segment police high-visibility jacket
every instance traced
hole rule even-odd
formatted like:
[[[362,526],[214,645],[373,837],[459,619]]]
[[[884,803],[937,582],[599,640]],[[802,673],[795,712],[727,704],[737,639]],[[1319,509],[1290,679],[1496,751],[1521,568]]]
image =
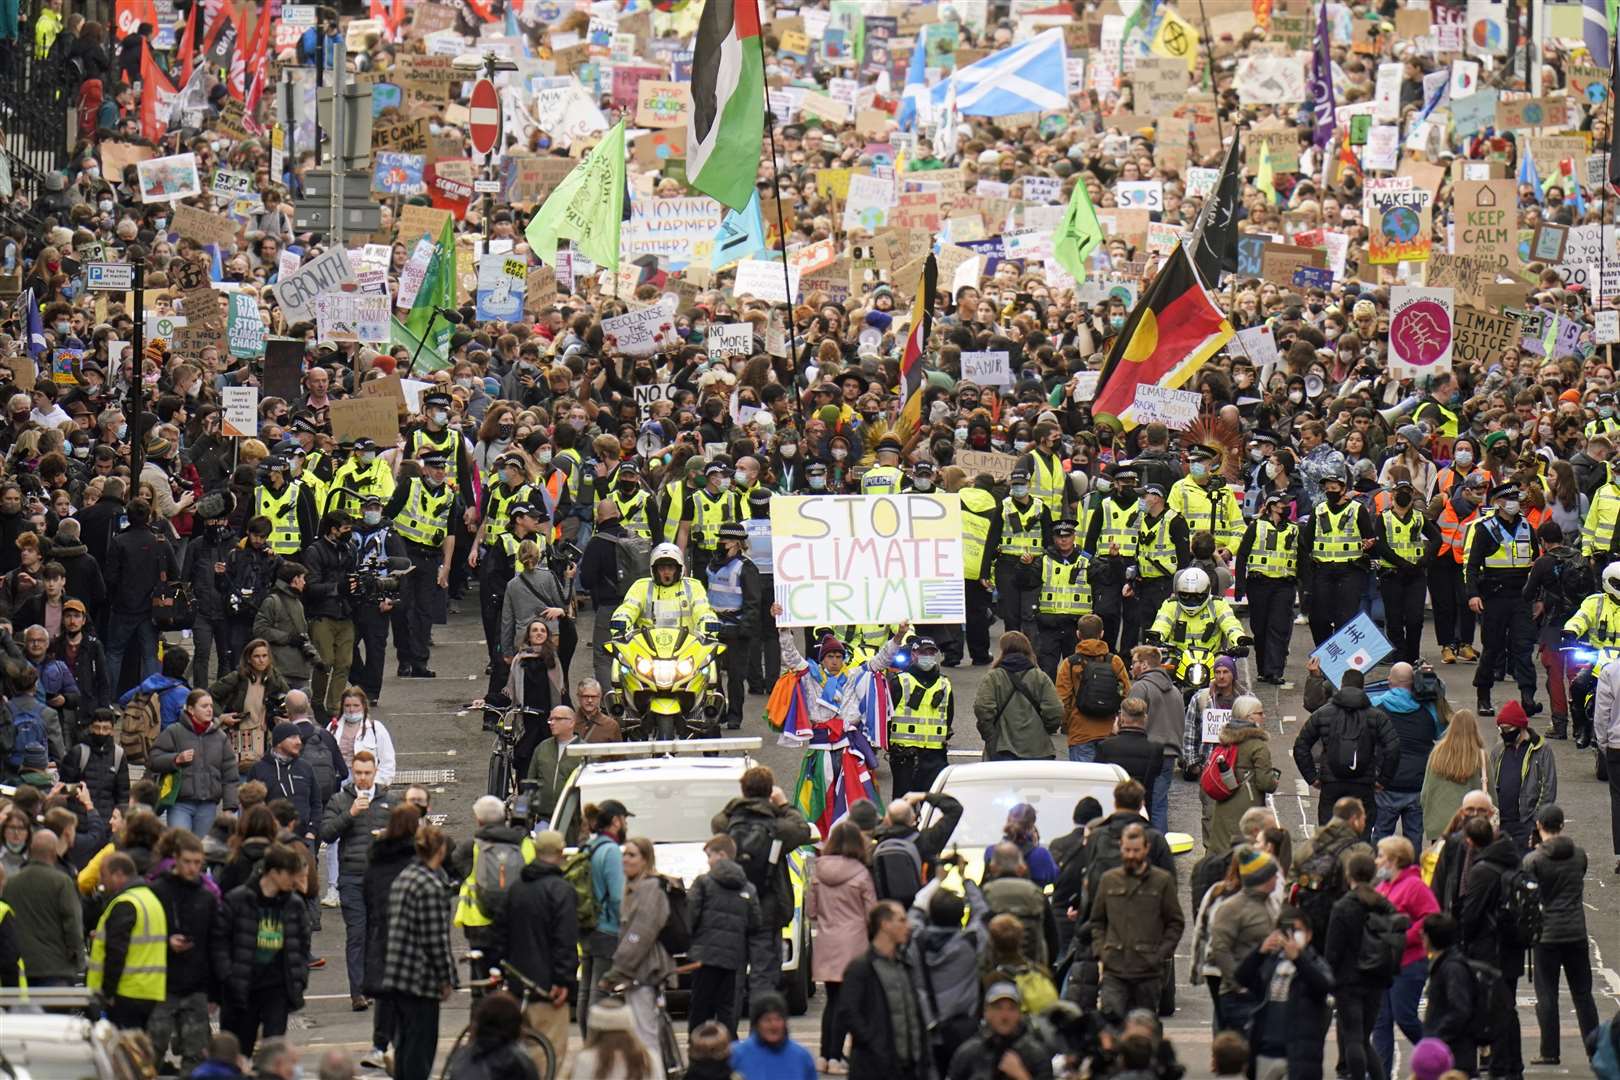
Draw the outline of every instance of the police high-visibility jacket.
[[[143,883],[127,887],[113,898],[103,913],[92,938],[87,985],[92,990],[102,990],[110,997],[160,1002],[165,1000],[168,939],[167,917],[162,903],[150,887]],[[121,908],[134,915],[127,951],[115,985],[104,986],[108,925]]]
[[[302,484],[310,493],[313,499],[313,505],[317,511],[326,504],[331,485],[331,463],[321,451],[313,451],[307,457],[304,466],[294,479]]]
[[[937,672],[932,683],[926,684],[910,671],[904,671],[894,677],[897,688],[890,720],[889,746],[937,750],[946,749],[953,715],[954,693],[950,680]]]
[[[651,529],[648,514],[648,504],[649,496],[646,490],[639,487],[627,498],[616,486],[608,497],[619,510],[623,527],[628,531],[644,540],[651,540]]]
[[[1234,645],[1247,633],[1235,615],[1229,602],[1222,598],[1213,597],[1193,612],[1188,614],[1173,596],[1161,604],[1150,631],[1162,641],[1193,650],[1212,652],[1225,645]]]
[[[453,918],[453,925],[461,927],[475,927],[489,925],[494,921],[483,912],[477,901],[476,884],[480,855],[484,842],[475,838],[473,842],[473,853],[470,872],[461,885]],[[532,863],[536,855],[531,837],[524,836],[520,845],[521,854],[525,864]]]
[[[420,477],[413,477],[403,506],[394,518],[395,532],[406,542],[421,547],[438,548],[446,537],[450,522],[450,509],[455,494],[447,483],[436,492],[431,491]]]
[[[622,633],[649,627],[664,628],[682,627],[693,633],[716,635],[719,630],[719,620],[707,597],[705,586],[685,575],[669,586],[661,585],[651,575],[630,585],[623,600],[612,616],[611,625],[616,632]]]
[[[1430,400],[1419,404],[1412,414],[1412,423],[1430,422],[1430,431],[1438,431],[1439,435],[1445,438],[1456,439],[1459,430],[1457,414],[1436,401]]]
[[[1133,499],[1129,505],[1122,505],[1111,495],[1103,498],[1089,514],[1086,528],[1087,543],[1083,545],[1092,557],[1113,557],[1112,545],[1117,545],[1119,558],[1131,559],[1137,556],[1141,538],[1141,525],[1144,512],[1140,499]]]
[[[861,490],[863,494],[892,494],[900,492],[904,476],[900,469],[894,466],[878,465],[866,471],[861,478]]]
[[[290,481],[278,496],[272,493],[268,485],[258,485],[255,497],[255,516],[266,516],[271,522],[272,528],[268,541],[269,548],[276,554],[285,557],[295,557],[304,547],[303,532],[299,518],[300,503],[305,489],[301,481]]]
[[[721,525],[735,519],[734,505],[727,491],[714,496],[704,487],[693,493],[694,514],[691,532],[691,543],[704,551],[713,551],[718,543],[718,533]]]
[[[1186,518],[1190,533],[1195,534],[1201,531],[1210,531],[1218,545],[1234,551],[1244,528],[1241,507],[1231,489],[1224,481],[1217,478],[1207,489],[1189,476],[1176,480],[1167,497],[1168,506]]]
[[[1589,422],[1583,427],[1584,434],[1588,439],[1601,435],[1608,436],[1620,430],[1620,420],[1612,417],[1600,417]]]
[[[1189,537],[1182,517],[1176,510],[1166,509],[1157,521],[1149,521],[1145,513],[1142,518],[1138,561],[1139,575],[1146,579],[1157,579],[1172,575],[1180,568],[1183,553],[1189,554]]]
[[[1002,523],[1000,550],[1001,554],[1022,556],[1040,554],[1044,541],[1043,524],[1047,514],[1043,504],[1032,499],[1027,507],[1022,508],[1009,496],[1001,501]]]
[[[1031,450],[1020,464],[1027,462],[1030,479],[1030,493],[1035,500],[1045,505],[1054,520],[1061,519],[1067,478],[1062,460],[1056,453],[1046,454],[1038,450]]]
[[[1437,523],[1441,536],[1441,542],[1436,558],[1450,557],[1459,565],[1464,562],[1466,555],[1466,539],[1468,531],[1479,516],[1477,508],[1465,517],[1459,517],[1452,501],[1447,499],[1446,504],[1439,517]]]
[[[1620,651],[1620,603],[1601,591],[1587,597],[1563,625],[1563,631],[1577,636],[1596,649]]]
[[[678,480],[667,483],[664,487],[666,499],[661,538],[661,542],[672,543],[676,542],[686,500],[687,490],[684,482]]]
[[[1520,590],[1528,577],[1531,566],[1540,553],[1539,541],[1522,514],[1511,526],[1494,514],[1478,520],[1469,531],[1467,542],[1467,556],[1464,566],[1464,585],[1470,597],[1480,594],[1482,588]]]
[[[717,613],[734,615],[742,610],[744,602],[743,579],[745,560],[740,555],[717,567],[711,564],[706,570],[708,583],[707,592],[710,604]]]
[[[27,991],[26,964],[19,949],[17,964],[17,987],[23,991]],[[13,916],[13,908],[7,903],[0,899],[0,925],[4,924],[7,919]],[[17,928],[14,923],[13,930]]]
[[[959,494],[962,512],[964,579],[969,580],[979,580],[987,576],[990,568],[987,564],[985,555],[996,505],[994,495],[976,487],[964,487]]]
[[[387,502],[396,487],[394,475],[385,462],[379,459],[373,460],[369,466],[363,466],[356,460],[351,458],[335,470],[326,501],[325,511],[340,510],[355,518],[361,514],[362,497],[375,497]],[[358,496],[350,492],[359,492]]]
[[[1415,566],[1421,561],[1425,553],[1428,541],[1424,534],[1426,520],[1423,514],[1413,509],[1404,521],[1392,510],[1385,510],[1380,516],[1383,543],[1399,558]],[[1399,565],[1381,557],[1376,563],[1381,570],[1395,570]]]
[[[1039,615],[1076,617],[1092,612],[1091,590],[1087,574],[1089,559],[1076,547],[1067,558],[1050,548],[1043,554],[1041,581],[1037,611]]]
[[[554,464],[565,467],[568,475],[568,489],[571,502],[576,505],[580,504],[585,469],[583,457],[577,448],[569,448],[554,454]]]
[[[1284,580],[1297,578],[1298,569],[1298,525],[1285,521],[1280,528],[1268,520],[1258,519],[1251,526],[1245,549],[1239,552],[1247,576],[1258,576],[1270,579]]]
[[[486,545],[493,545],[510,532],[510,511],[513,506],[530,503],[534,496],[533,484],[524,484],[515,489],[509,489],[503,480],[488,487],[480,530],[480,542]]]
[[[1348,499],[1335,514],[1325,502],[1316,507],[1310,522],[1311,543],[1308,555],[1313,562],[1319,564],[1347,564],[1362,560],[1364,553],[1363,540],[1371,538],[1363,535],[1361,523],[1365,508]]]
[[[1616,526],[1620,519],[1620,485],[1611,480],[1596,488],[1591,498],[1588,513],[1583,523],[1581,552],[1587,557],[1606,560],[1615,545]]]

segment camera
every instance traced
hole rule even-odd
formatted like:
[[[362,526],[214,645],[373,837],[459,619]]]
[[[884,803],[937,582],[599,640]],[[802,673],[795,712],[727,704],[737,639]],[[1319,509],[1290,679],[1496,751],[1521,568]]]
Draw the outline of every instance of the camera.
[[[507,820],[508,825],[521,826],[527,832],[532,832],[536,825],[543,810],[535,801],[535,794],[540,782],[536,780],[524,779],[519,781],[518,793],[508,803]]]
[[[319,669],[324,669],[325,665],[319,649],[306,637],[300,637],[297,641],[297,647],[302,657],[313,666]]]
[[[389,557],[374,555],[366,558],[353,574],[349,575],[351,596],[355,601],[374,602],[396,599],[400,593],[403,576],[414,569],[410,559],[399,556]]]
[[[263,601],[258,590],[250,588],[231,589],[226,598],[227,605],[233,614],[255,613]]]

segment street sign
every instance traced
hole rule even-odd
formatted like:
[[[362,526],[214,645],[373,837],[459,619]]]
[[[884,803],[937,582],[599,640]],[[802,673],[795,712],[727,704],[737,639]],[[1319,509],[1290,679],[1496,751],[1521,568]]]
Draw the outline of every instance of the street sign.
[[[308,4],[290,4],[282,6],[281,17],[283,23],[290,27],[308,28],[315,26],[317,13],[316,5]]]
[[[470,118],[469,131],[474,151],[479,156],[489,156],[499,144],[501,133],[501,108],[498,94],[493,82],[487,78],[482,78],[475,83],[471,94],[469,106]]]
[[[85,264],[87,288],[92,291],[127,292],[133,289],[133,265],[128,263],[102,262],[90,262]]]
[[[335,181],[331,170],[312,170],[305,175],[303,183],[303,197],[311,201],[328,201],[332,196],[334,185],[338,187],[342,201],[368,204],[374,201],[371,189],[371,172],[351,171],[344,173]]]
[[[501,189],[501,181],[493,179],[478,179],[473,182],[474,192],[482,194],[499,194]]]

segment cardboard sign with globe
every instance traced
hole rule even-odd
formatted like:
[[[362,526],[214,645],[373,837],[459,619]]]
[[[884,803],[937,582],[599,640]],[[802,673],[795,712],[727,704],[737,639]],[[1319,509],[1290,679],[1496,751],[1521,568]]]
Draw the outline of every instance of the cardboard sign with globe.
[[[1387,265],[1405,261],[1426,261],[1432,250],[1431,208],[1433,199],[1432,192],[1420,189],[1367,192],[1371,210],[1370,217],[1369,260],[1374,265]]]
[[[1389,361],[1391,374],[1396,378],[1419,378],[1451,370],[1454,339],[1454,288],[1423,288],[1396,286],[1391,288],[1391,304]]]

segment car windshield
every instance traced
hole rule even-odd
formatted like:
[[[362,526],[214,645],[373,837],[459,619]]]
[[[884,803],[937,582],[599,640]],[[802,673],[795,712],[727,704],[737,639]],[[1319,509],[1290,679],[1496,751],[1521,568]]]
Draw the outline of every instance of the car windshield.
[[[630,834],[646,836],[656,843],[699,843],[707,841],[713,834],[710,821],[739,793],[736,776],[715,777],[653,782],[616,783],[612,781],[591,784],[581,791],[584,803],[598,804],[607,799],[618,799],[634,815],[629,824]]]
[[[981,780],[964,783],[947,783],[946,792],[963,803],[963,815],[951,839],[951,844],[964,849],[978,849],[1001,841],[1008,812],[1018,803],[1029,803],[1036,808],[1038,832],[1044,844],[1072,831],[1073,808],[1080,798],[1089,793],[1106,807],[1112,806],[1111,785],[1096,785],[1097,790],[1089,790],[1089,785],[1077,785],[1071,780],[1026,778],[996,782]]]

